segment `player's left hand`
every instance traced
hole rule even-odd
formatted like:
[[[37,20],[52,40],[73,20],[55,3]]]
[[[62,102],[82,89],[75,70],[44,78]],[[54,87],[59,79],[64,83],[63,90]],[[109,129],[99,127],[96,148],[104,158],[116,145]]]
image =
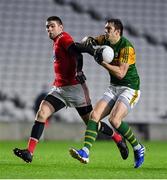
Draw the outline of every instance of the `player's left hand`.
[[[89,36],[90,37],[85,37],[81,40],[81,44],[82,44],[86,47],[92,46],[96,46],[97,45],[96,41],[93,37]]]
[[[104,48],[98,48],[95,50],[94,57],[95,61],[99,64],[101,64],[103,60],[103,58],[102,53]]]
[[[83,72],[84,71],[79,71],[78,73],[77,71],[76,78],[81,84],[85,83],[86,79],[86,77]]]

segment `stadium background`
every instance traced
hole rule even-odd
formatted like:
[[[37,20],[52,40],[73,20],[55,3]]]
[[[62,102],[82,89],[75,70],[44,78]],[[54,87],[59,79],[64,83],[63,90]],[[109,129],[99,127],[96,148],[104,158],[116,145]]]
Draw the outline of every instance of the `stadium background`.
[[[125,28],[124,35],[128,37],[135,45],[137,56],[137,64],[141,79],[141,98],[137,106],[129,115],[126,120],[132,124],[141,138],[150,139],[167,139],[167,134],[166,130],[167,124],[167,108],[166,104],[167,96],[167,81],[166,70],[167,62],[166,58],[167,48],[167,1],[165,0],[142,0],[138,1],[130,0],[102,0],[34,0],[29,0],[25,1],[21,0],[1,0],[0,3],[0,95],[0,139],[26,139],[29,135],[30,128],[34,119],[33,105],[36,98],[40,93],[51,85],[53,78],[52,53],[52,43],[48,38],[45,29],[45,22],[48,16],[56,15],[62,18],[66,31],[73,35],[76,41],[80,41],[86,35],[95,35],[103,33],[104,29],[104,23],[106,18],[114,17],[122,19]],[[74,109],[65,109],[56,114],[48,129],[45,133],[45,139],[80,139],[84,131],[84,126],[81,122],[81,120]],[[108,73],[102,68],[94,62],[92,56],[84,55],[84,70],[87,77],[87,81],[92,99],[93,104],[99,99],[108,85],[109,79]]]

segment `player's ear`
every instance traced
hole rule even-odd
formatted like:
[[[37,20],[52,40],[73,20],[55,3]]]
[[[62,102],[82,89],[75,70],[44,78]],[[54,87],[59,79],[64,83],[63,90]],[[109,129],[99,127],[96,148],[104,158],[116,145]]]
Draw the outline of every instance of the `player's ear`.
[[[119,29],[115,30],[117,31],[117,34],[121,35],[121,30]]]
[[[59,26],[62,31],[63,29],[63,25],[61,25]]]

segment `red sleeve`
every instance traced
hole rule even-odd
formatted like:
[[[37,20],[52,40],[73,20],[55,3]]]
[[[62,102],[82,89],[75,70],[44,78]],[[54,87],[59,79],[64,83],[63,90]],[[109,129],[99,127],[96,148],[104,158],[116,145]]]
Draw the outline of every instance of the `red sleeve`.
[[[74,43],[73,39],[72,38],[69,34],[64,32],[62,37],[61,38],[61,44],[67,51],[69,47],[69,46]]]

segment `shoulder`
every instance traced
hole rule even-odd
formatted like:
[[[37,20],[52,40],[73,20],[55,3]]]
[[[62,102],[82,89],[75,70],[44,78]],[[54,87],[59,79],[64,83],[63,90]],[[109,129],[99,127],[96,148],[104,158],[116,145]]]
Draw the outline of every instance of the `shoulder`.
[[[63,32],[59,34],[54,41],[58,41],[60,42],[64,41],[63,42],[67,41],[71,40],[69,41],[73,41],[73,40],[72,36],[68,33],[67,32]]]
[[[74,41],[72,37],[69,33],[65,32],[63,32],[62,34],[61,32],[60,38],[60,42],[62,45],[63,46],[66,48],[69,47],[73,42],[74,44]]]
[[[72,36],[68,33],[66,32],[62,32],[59,36],[60,40],[64,40],[69,39],[73,40]]]
[[[72,37],[68,32],[64,32],[62,33],[63,37],[68,37],[72,38]]]
[[[126,38],[123,36],[121,38],[121,42],[122,46],[127,47],[129,47],[134,48],[134,47],[131,41]]]

